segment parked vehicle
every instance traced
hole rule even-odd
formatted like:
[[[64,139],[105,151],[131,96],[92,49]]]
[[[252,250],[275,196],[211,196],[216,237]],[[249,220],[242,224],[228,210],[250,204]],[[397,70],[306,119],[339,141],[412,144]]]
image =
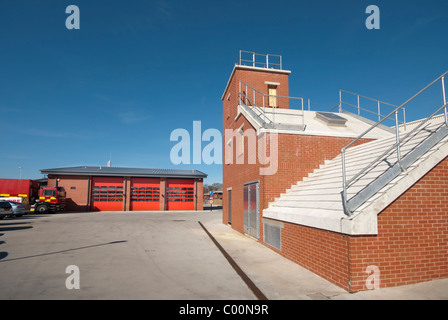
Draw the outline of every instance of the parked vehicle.
[[[8,202],[0,201],[0,220],[3,219],[11,214],[12,214],[12,207],[10,203]]]
[[[36,180],[22,179],[0,179],[0,201],[10,201],[30,205],[30,211],[39,213],[56,212],[61,211],[65,209],[65,201],[66,195],[65,190],[61,187],[43,187],[40,182]]]
[[[29,213],[30,213],[30,207],[32,207],[28,204],[19,203],[10,201],[8,201],[9,203],[12,207],[12,217],[20,217]]]

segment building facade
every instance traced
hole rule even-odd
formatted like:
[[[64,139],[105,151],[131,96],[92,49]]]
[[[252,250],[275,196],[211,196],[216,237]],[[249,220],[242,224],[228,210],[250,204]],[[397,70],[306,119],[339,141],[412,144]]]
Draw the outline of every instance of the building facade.
[[[158,210],[162,211],[181,210],[203,210],[203,180],[208,175],[196,170],[162,169],[132,168],[104,167],[81,166],[76,167],[49,169],[42,169],[42,173],[48,175],[48,186],[55,186],[64,187],[66,194],[66,210],[71,211],[147,211]]]
[[[292,103],[298,99],[289,96],[288,80],[291,72],[283,69],[281,65],[270,65],[268,54],[259,66],[253,53],[253,59],[243,64],[241,57],[234,67],[223,93],[223,130],[231,130],[235,134],[224,139],[223,190],[223,223],[251,237],[282,255],[351,292],[369,289],[373,274],[378,275],[375,287],[388,287],[448,277],[448,212],[447,207],[448,181],[447,166],[448,145],[443,125],[420,131],[412,131],[410,139],[406,135],[410,127],[388,128],[378,125],[372,127],[373,122],[353,113],[339,109],[336,113],[308,111],[300,104],[294,108]],[[353,154],[346,162],[348,175],[374,159],[388,144],[393,145],[396,140],[394,130],[398,136],[406,136],[410,143],[401,149],[409,151],[403,158],[415,158],[414,149],[431,148],[426,154],[419,149],[420,156],[408,169],[399,172],[394,180],[385,184],[351,213],[341,199],[342,189],[341,149],[358,138],[347,151]],[[357,186],[349,196],[354,197],[382,181],[396,163],[397,155],[386,155],[376,167],[359,179],[366,185]],[[270,160],[276,160],[275,169],[262,173],[267,161],[250,162],[250,156],[259,152],[260,145],[251,144],[249,132],[255,132],[259,143],[276,144],[276,148],[270,149]],[[441,137],[430,146],[414,147],[429,144],[422,136],[423,131],[436,133]]]

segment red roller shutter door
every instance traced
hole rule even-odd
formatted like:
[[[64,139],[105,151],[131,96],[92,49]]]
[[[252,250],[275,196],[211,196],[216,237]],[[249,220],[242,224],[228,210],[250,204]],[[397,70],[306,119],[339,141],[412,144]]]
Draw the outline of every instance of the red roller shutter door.
[[[92,210],[99,211],[123,211],[123,178],[107,177],[93,177],[92,182],[92,197],[91,204]]]
[[[195,193],[194,186],[194,179],[168,179],[167,182],[166,194],[167,200],[167,210],[194,210],[194,202],[195,198],[194,193]]]
[[[132,178],[131,183],[131,210],[137,211],[160,210],[160,178]]]

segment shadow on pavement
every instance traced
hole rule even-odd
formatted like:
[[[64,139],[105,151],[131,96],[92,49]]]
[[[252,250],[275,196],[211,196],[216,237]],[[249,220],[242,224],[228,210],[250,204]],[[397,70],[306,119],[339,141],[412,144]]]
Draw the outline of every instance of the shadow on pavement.
[[[25,259],[37,257],[50,255],[62,253],[90,248],[108,245],[112,244],[125,243],[128,241],[126,240],[121,240],[117,241],[114,241],[106,243],[93,245],[75,248],[46,253],[39,254],[21,257],[14,258],[1,261],[0,262],[0,263],[10,261],[20,260]]]

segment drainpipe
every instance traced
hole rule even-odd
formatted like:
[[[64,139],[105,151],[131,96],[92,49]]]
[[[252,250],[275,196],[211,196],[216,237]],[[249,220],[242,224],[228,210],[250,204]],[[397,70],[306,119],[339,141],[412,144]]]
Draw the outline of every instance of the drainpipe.
[[[91,186],[91,176],[88,176],[87,194],[86,201],[86,206],[87,211],[90,211],[90,202]]]
[[[127,193],[127,181],[126,177],[123,177],[123,211],[126,211]]]

